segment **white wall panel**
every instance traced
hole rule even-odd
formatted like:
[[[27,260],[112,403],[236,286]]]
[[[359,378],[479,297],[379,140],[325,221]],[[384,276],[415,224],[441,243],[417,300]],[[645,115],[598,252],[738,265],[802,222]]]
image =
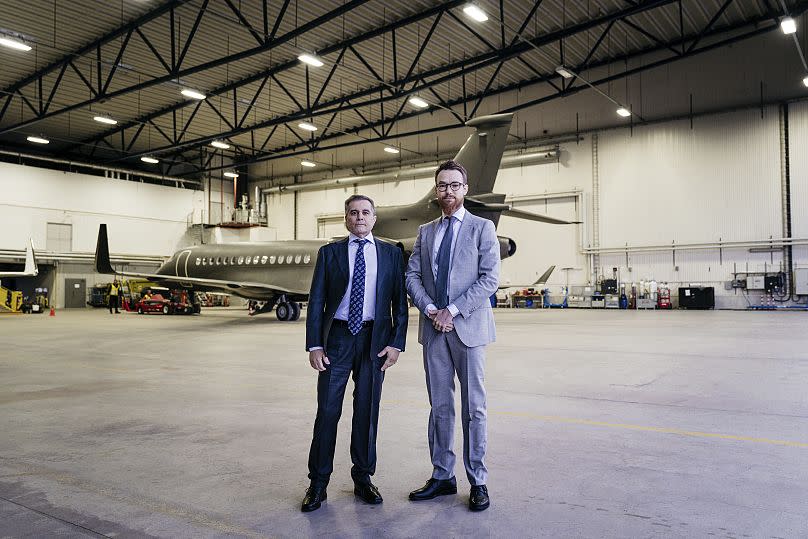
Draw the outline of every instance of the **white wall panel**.
[[[267,195],[267,210],[268,226],[276,229],[278,239],[289,239],[293,238],[294,232],[294,195],[290,193]]]
[[[22,249],[31,236],[39,249],[46,248],[46,222],[71,224],[73,229],[73,251],[94,251],[100,222],[108,224],[112,252],[118,253],[152,255],[167,255],[172,253],[185,232],[187,214],[203,206],[203,192],[128,181],[110,179],[10,164],[0,163],[0,249]]]
[[[799,238],[808,238],[808,150],[808,108],[808,103],[796,103],[789,105],[790,170],[791,195],[792,236]],[[794,263],[804,265],[808,264],[808,247],[794,247],[792,256]]]
[[[782,236],[781,214],[778,117],[776,107],[767,107],[762,119],[759,110],[750,110],[694,119],[693,130],[687,120],[641,127],[604,132],[599,138],[599,171],[601,183],[601,246],[612,246],[668,243],[675,240],[680,243],[725,240],[747,240]]]

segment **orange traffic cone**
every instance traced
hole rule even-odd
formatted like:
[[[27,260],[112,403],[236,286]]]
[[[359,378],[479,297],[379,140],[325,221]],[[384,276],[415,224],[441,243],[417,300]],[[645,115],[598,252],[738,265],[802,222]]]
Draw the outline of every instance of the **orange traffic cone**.
[[[51,306],[50,311],[50,312],[49,316],[54,317],[55,315],[55,310],[53,306]]]

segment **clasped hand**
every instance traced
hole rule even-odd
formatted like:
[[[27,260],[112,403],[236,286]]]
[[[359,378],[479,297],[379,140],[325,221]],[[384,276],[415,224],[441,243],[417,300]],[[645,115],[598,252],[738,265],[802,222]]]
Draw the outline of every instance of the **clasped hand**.
[[[443,332],[448,332],[454,330],[453,317],[448,308],[438,310],[436,309],[429,309],[427,313],[429,318],[432,320],[433,327],[438,331]]]

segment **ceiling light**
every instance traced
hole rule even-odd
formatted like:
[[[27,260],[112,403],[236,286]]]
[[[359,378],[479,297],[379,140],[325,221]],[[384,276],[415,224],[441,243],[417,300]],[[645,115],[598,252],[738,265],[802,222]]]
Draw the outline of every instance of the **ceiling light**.
[[[143,162],[151,164],[155,164],[159,163],[159,160],[153,157],[152,157],[145,156],[140,158]]]
[[[108,116],[98,115],[93,117],[93,119],[98,122],[110,125],[116,125],[118,122],[114,119]]]
[[[555,70],[557,74],[561,75],[564,79],[569,79],[574,77],[574,75],[570,70],[563,66],[558,66]]]
[[[795,33],[797,29],[796,27],[796,23],[794,19],[790,17],[785,17],[781,20],[780,25],[783,32],[786,35]]]
[[[312,54],[304,53],[298,56],[298,60],[306,64],[310,65],[314,67],[321,67],[325,64],[320,58]]]
[[[488,18],[484,11],[476,5],[472,4],[468,4],[463,10],[467,15],[473,19],[478,22],[487,22]]]
[[[24,51],[26,52],[31,50],[31,47],[20,41],[6,37],[0,37],[0,45],[17,50]]]
[[[239,174],[234,172],[224,172],[223,174],[225,177],[234,178],[234,179],[239,177]]]
[[[417,96],[413,96],[408,99],[409,103],[414,106],[418,108],[425,108],[429,107],[429,103],[423,99]]]
[[[627,109],[625,107],[621,107],[616,110],[617,114],[623,117],[627,117],[631,116],[631,112]]]
[[[192,89],[186,88],[181,91],[181,94],[189,98],[198,100],[202,100],[206,99],[206,95],[198,91]]]
[[[302,166],[311,168],[316,166],[316,163],[306,160],[302,160],[301,163]]]
[[[40,137],[32,136],[28,136],[27,139],[30,142],[40,144],[48,144],[50,140]]]
[[[400,153],[400,150],[394,147],[386,146],[384,149],[385,152],[393,154],[397,154]]]
[[[803,78],[802,81],[805,86],[808,87],[808,76],[807,76]]]
[[[211,146],[221,149],[229,149],[230,145],[226,143],[217,140],[210,143]]]
[[[318,128],[314,125],[308,122],[302,122],[298,124],[298,127],[307,131],[311,131],[312,132],[317,130]]]

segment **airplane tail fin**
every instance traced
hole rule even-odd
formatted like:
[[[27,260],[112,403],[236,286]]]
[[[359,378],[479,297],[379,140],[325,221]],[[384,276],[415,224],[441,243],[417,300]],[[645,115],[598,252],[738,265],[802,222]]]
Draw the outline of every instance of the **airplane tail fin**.
[[[114,274],[115,272],[111,265],[109,252],[107,232],[107,224],[100,224],[95,257],[96,272],[104,274]]]
[[[26,258],[24,272],[25,274],[34,276],[38,275],[38,266],[36,261],[32,239],[29,239],[29,244],[26,250]]]
[[[455,156],[454,160],[460,163],[467,170],[469,187],[467,195],[471,197],[492,192],[512,122],[513,113],[484,116],[466,122],[467,127],[474,127],[477,131],[470,136]]]
[[[550,276],[554,270],[555,269],[555,265],[551,265],[533,284],[534,286],[544,284],[548,281]]]
[[[504,150],[513,117],[512,113],[485,116],[473,119],[465,124],[469,127],[474,127],[477,131],[470,136],[455,156],[454,160],[462,165],[467,171],[469,188],[466,198],[492,193],[493,188]],[[490,212],[480,216],[492,219],[496,225],[499,216],[499,212]],[[434,201],[435,197],[434,190],[430,189],[422,201]],[[504,194],[500,199],[488,201],[492,202],[504,202]]]

